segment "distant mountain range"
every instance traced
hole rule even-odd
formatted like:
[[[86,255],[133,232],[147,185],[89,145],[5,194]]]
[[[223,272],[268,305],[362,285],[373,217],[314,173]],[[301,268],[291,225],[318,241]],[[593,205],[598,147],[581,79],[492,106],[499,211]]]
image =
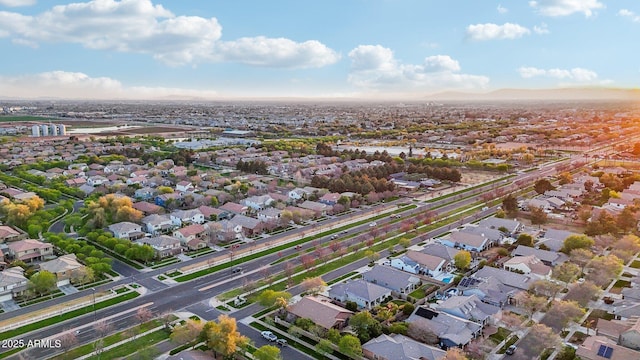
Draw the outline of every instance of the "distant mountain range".
[[[558,89],[502,89],[484,93],[446,92],[441,92],[426,96],[424,100],[436,100],[440,101],[447,100],[458,101],[489,100],[487,101],[498,100],[506,101],[513,100],[599,100],[640,100],[640,89],[591,88],[562,88]]]

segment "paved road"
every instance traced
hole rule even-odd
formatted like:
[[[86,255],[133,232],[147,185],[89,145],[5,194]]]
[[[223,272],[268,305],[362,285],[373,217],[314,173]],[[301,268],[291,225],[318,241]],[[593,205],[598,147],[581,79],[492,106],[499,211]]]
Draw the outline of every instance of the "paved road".
[[[54,223],[50,226],[48,231],[54,233],[65,233],[64,228],[65,226],[64,221],[64,217]],[[80,210],[84,205],[84,201],[75,201],[73,205],[73,208],[71,213],[74,213]]]

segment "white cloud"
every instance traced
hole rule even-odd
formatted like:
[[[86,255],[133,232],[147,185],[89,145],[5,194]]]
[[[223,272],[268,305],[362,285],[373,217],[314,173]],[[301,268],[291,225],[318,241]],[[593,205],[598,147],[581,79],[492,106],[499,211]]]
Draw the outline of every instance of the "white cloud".
[[[502,39],[514,39],[521,38],[522,36],[530,34],[530,30],[517,24],[507,23],[500,25],[489,23],[484,24],[473,24],[468,26],[466,31],[467,35],[470,39],[480,41]]]
[[[500,3],[497,8],[497,10],[500,14],[504,14],[508,12],[509,10],[501,5]]]
[[[634,12],[627,9],[621,9],[618,13],[619,16],[626,17],[630,19],[634,22],[640,22],[640,15],[635,14]]]
[[[0,95],[9,97],[22,98],[52,97],[70,99],[154,99],[166,97],[213,97],[217,95],[215,91],[188,89],[157,87],[125,87],[120,81],[107,77],[92,77],[80,72],[53,71],[41,73],[9,77],[0,77]]]
[[[550,32],[546,23],[543,23],[539,25],[541,26],[536,25],[532,28],[535,33],[540,35],[549,34]]]
[[[338,54],[317,41],[309,41],[298,43],[288,39],[271,39],[263,37],[244,38],[233,41],[221,41],[222,27],[215,18],[206,18],[195,16],[177,16],[160,5],[155,5],[149,0],[95,0],[85,3],[75,3],[55,6],[49,10],[35,16],[25,15],[13,12],[0,12],[0,37],[11,37],[14,42],[22,44],[55,43],[70,43],[79,44],[90,49],[148,54],[165,63],[172,65],[179,65],[209,61],[236,61],[241,63],[264,66],[301,67],[317,67],[335,63],[339,58]]]
[[[30,6],[36,4],[36,0],[0,0],[0,5],[8,7],[15,7]]]
[[[446,55],[428,56],[420,65],[410,64],[402,64],[395,58],[391,49],[378,45],[360,45],[351,51],[348,56],[351,60],[351,71],[348,77],[348,81],[355,86],[369,90],[394,90],[407,92],[412,90],[459,89],[463,88],[467,89],[484,88],[489,84],[489,77],[459,73],[460,67],[459,62]]]
[[[232,41],[227,41],[216,43],[216,54],[224,61],[238,62],[256,66],[296,68],[297,67],[321,67],[335,63],[339,60],[340,55],[320,42],[316,41],[307,41],[300,44],[288,39],[279,38],[253,37],[255,38],[243,38]]]
[[[557,68],[549,69],[541,69],[533,67],[521,67],[517,70],[522,78],[527,78],[542,77],[563,80],[568,80],[580,82],[591,82],[597,80],[598,76],[597,73],[591,70],[582,68],[562,69]]]
[[[536,0],[534,1],[529,1],[529,5],[537,10],[541,15],[554,17],[563,16],[567,16],[576,13],[582,13],[587,17],[593,16],[594,10],[600,9],[605,7],[604,4],[597,0]]]

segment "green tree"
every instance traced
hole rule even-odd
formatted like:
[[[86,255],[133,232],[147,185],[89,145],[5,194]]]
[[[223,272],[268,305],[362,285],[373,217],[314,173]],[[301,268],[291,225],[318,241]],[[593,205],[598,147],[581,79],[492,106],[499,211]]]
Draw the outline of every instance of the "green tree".
[[[280,349],[278,347],[271,345],[264,345],[257,349],[253,354],[253,358],[257,360],[282,360],[282,357],[280,353]]]
[[[534,185],[534,190],[539,194],[543,194],[547,191],[554,190],[555,188],[548,179],[541,179],[537,181],[536,181]]]
[[[511,215],[516,214],[518,210],[516,197],[511,194],[507,195],[504,199],[503,197],[502,204],[503,209],[507,214]]]
[[[344,335],[340,340],[338,346],[341,352],[346,355],[354,357],[362,355],[362,349],[360,340],[356,337],[352,335]]]
[[[535,246],[534,245],[533,237],[529,234],[523,233],[519,235],[516,242],[517,245],[521,245],[531,247]]]
[[[349,319],[349,324],[353,329],[358,336],[361,343],[364,343],[375,337],[379,336],[382,332],[382,326],[378,321],[374,319],[370,312],[365,310],[354,315]]]
[[[460,250],[454,257],[454,263],[457,268],[461,270],[467,269],[471,262],[471,253],[465,250]]]
[[[283,298],[287,300],[291,299],[291,294],[285,291],[276,291],[269,289],[262,291],[258,296],[257,301],[262,305],[266,307],[273,306],[278,298]]]
[[[581,270],[579,266],[570,262],[565,262],[561,264],[554,267],[552,271],[552,278],[553,278],[562,282],[565,284],[565,288],[570,283],[577,279],[581,275]]]
[[[586,235],[571,235],[565,239],[561,251],[566,254],[570,254],[572,250],[577,249],[589,249],[594,245],[595,241],[590,237]]]
[[[530,210],[531,223],[535,225],[541,225],[547,223],[548,219],[547,213],[545,213],[543,209],[539,207],[532,207]]]
[[[225,314],[223,314],[218,317],[217,322],[211,321],[207,322],[204,327],[202,336],[208,348],[214,350],[214,352],[220,353],[225,357],[230,357],[240,349],[245,347],[248,343],[249,339],[241,334],[237,331],[237,325],[235,319]]]
[[[321,339],[317,344],[315,347],[316,351],[320,354],[324,356],[325,355],[331,354],[333,351],[333,345],[331,341],[327,339]]]
[[[29,280],[28,285],[28,289],[38,296],[48,293],[53,290],[56,286],[56,276],[52,273],[46,270],[42,270],[32,276]]]

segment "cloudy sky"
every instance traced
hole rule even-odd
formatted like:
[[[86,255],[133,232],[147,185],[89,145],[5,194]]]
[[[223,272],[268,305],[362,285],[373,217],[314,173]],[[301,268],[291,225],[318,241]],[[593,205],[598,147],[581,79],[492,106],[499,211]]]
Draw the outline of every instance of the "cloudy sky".
[[[214,98],[295,96],[300,97],[417,97],[442,91],[488,91],[504,88],[545,88],[598,86],[632,88],[640,84],[640,0],[537,0],[533,1],[453,0],[333,0],[311,1],[289,0],[201,0],[96,0],[85,2],[69,2],[50,0],[0,0],[0,45],[2,52],[0,71],[0,97],[128,98],[193,97]]]

